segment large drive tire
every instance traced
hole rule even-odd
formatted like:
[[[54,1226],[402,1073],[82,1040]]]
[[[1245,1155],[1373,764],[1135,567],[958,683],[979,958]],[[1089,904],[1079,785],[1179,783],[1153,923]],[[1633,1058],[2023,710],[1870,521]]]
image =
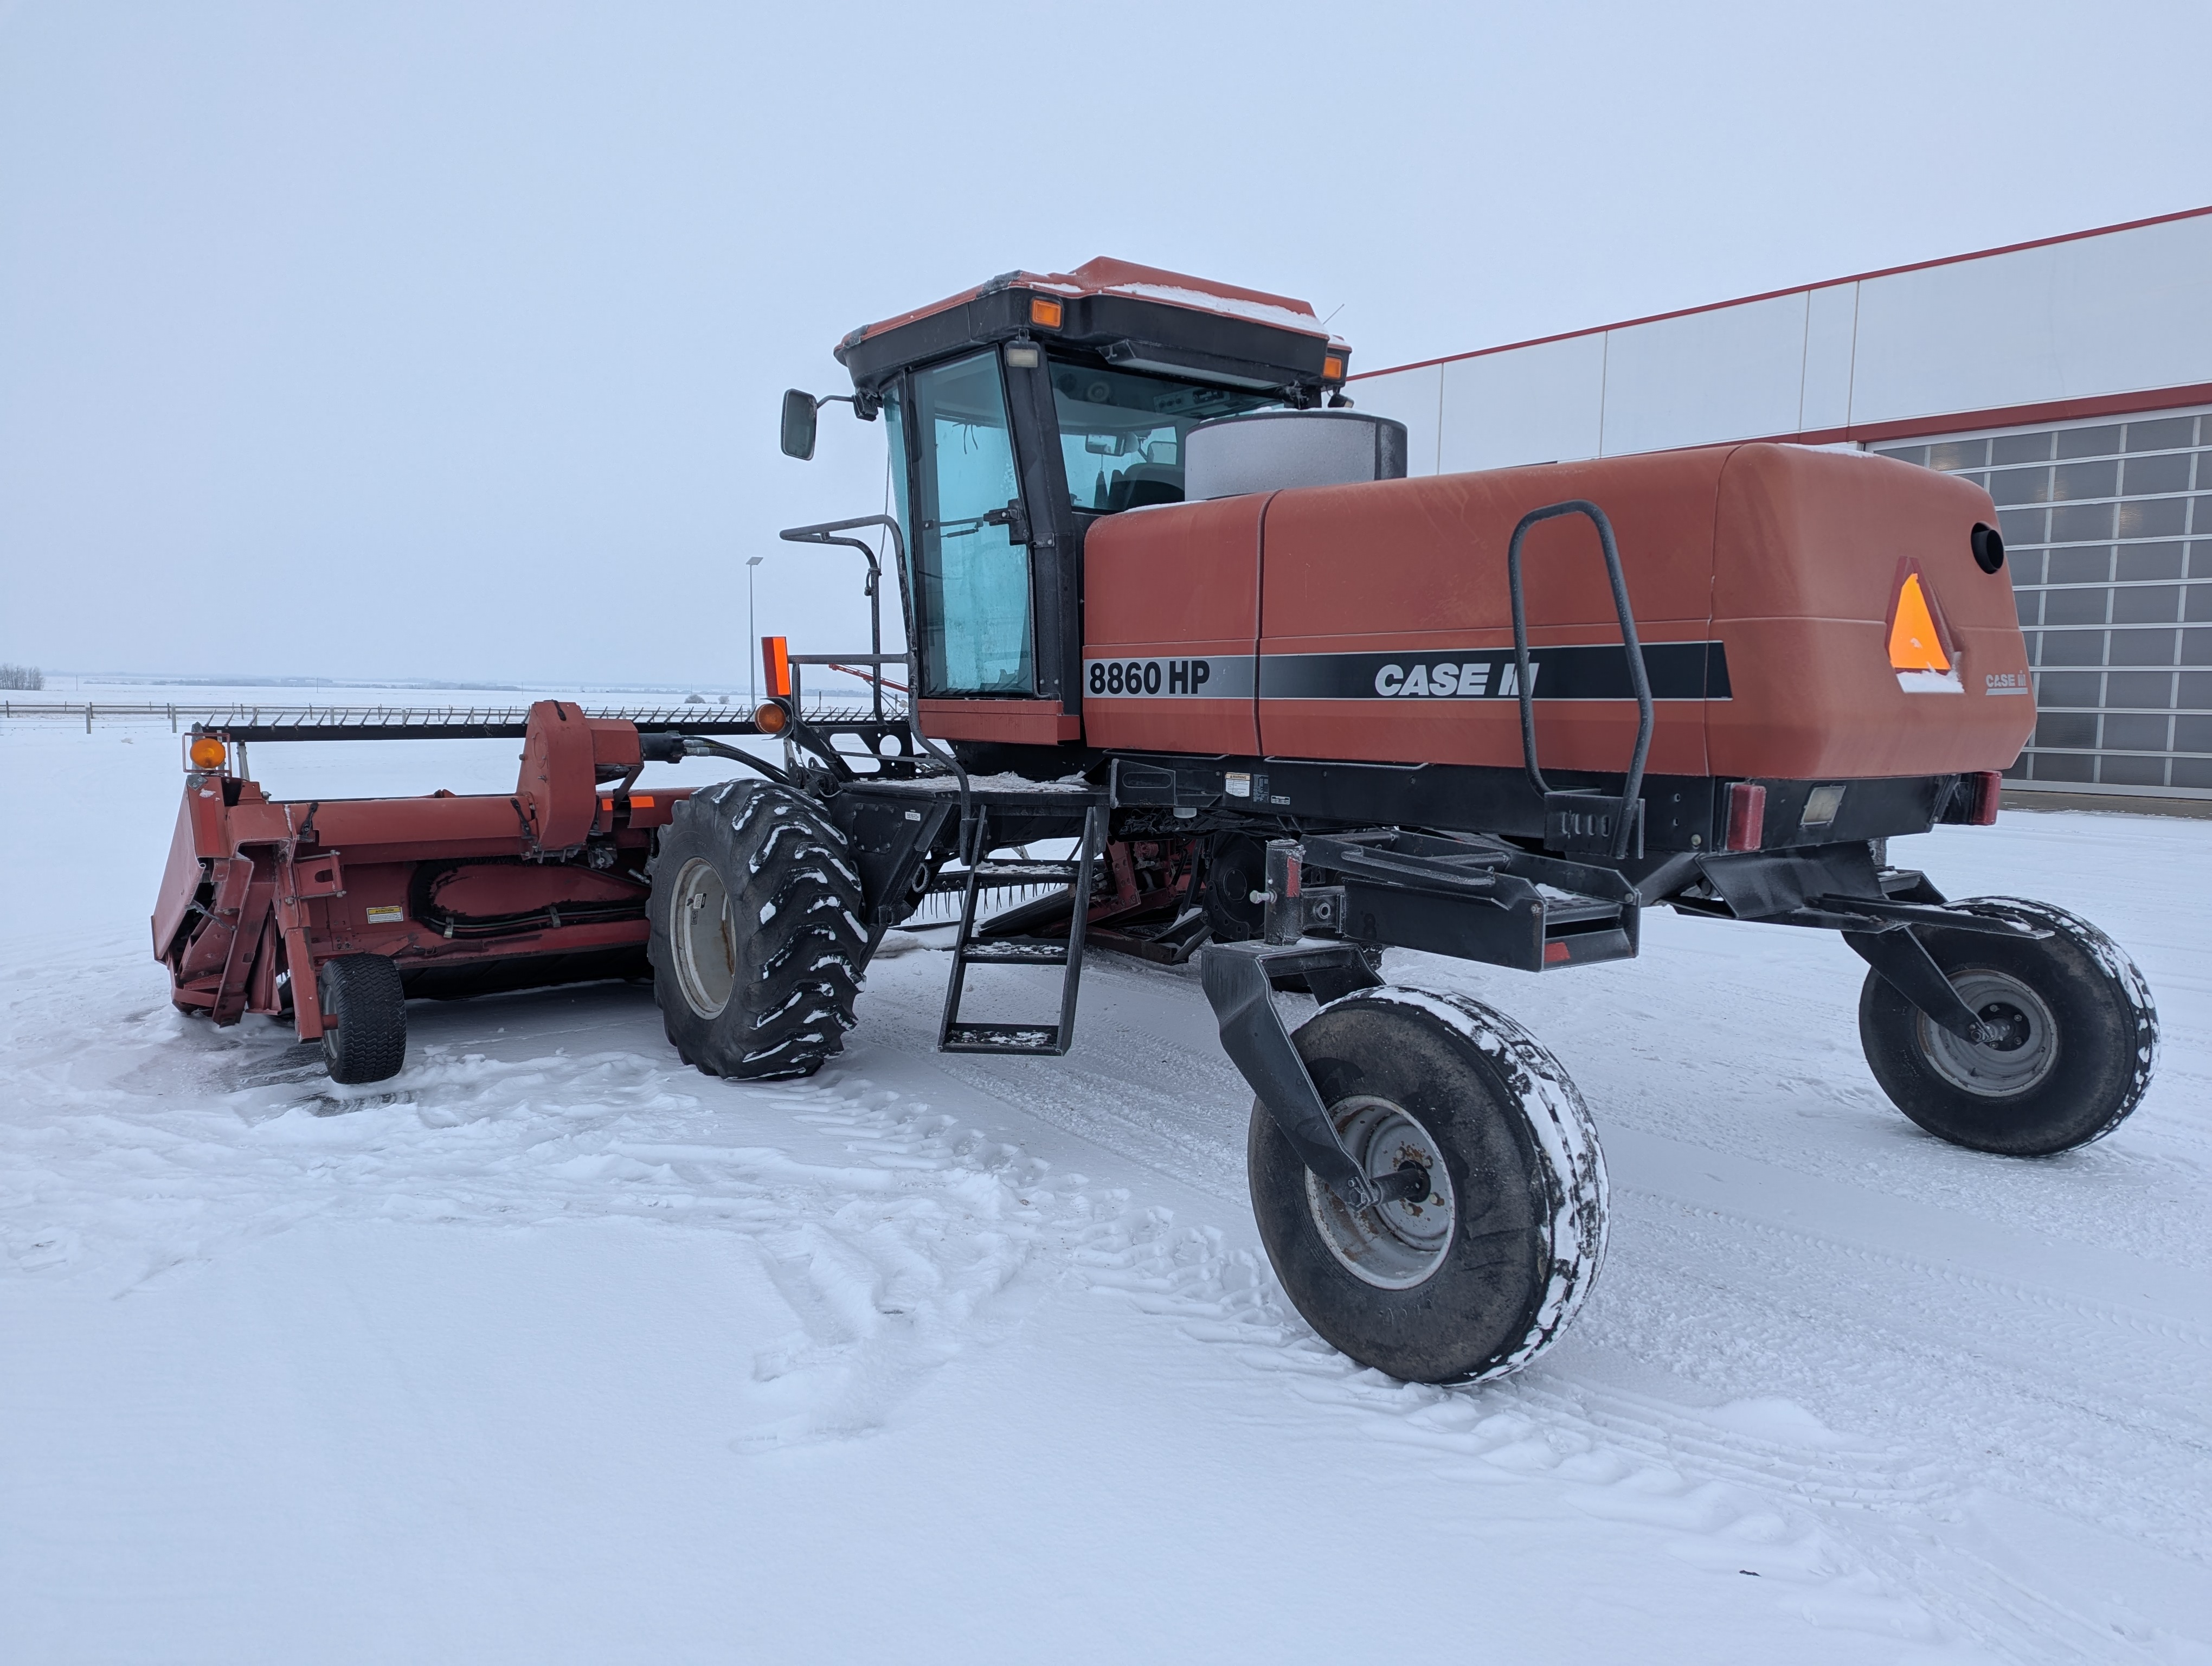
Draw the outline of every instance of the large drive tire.
[[[1976,1014],[2003,1031],[1994,1045],[1973,1044],[1931,1023],[1878,973],[1869,972],[1862,990],[1858,1024],[1867,1062],[1889,1098],[1919,1127],[1954,1144],[1999,1155],[2051,1155],[2095,1140],[2118,1128],[2140,1101],[2154,1068],[2158,1037],[2156,1009],[2141,974],[2130,958],[2094,926],[2052,904],[1994,897],[1957,905],[1974,913],[2013,921],[2052,933],[2039,940],[1934,930],[1922,936],[1933,958]]]
[[[1264,1106],[1255,1104],[1249,1134],[1249,1182],[1260,1231],[1276,1273],[1297,1310],[1325,1340],[1357,1361],[1405,1380],[1439,1383],[1489,1380],[1522,1367],[1565,1329],[1602,1265],[1607,1234],[1607,1181],[1595,1134],[1579,1094],[1556,1060],[1513,1020],[1466,998],[1385,988],[1356,993],[1324,1008],[1292,1038],[1348,1148],[1371,1177],[1388,1175],[1410,1158],[1431,1170],[1431,1191],[1421,1205],[1388,1204],[1356,1216],[1308,1171]]]
[[[404,1066],[406,1047],[404,996],[401,975],[393,961],[379,954],[363,953],[339,957],[324,964],[316,973],[318,1000],[325,1023],[320,1041],[328,1075],[337,1084],[356,1085],[384,1080],[398,1073]]]
[[[842,835],[812,800],[782,786],[747,781],[722,783],[679,802],[659,843],[648,911],[655,993],[669,1039],[684,1059],[710,1075],[750,1079],[807,1076],[842,1048],[843,1033],[852,1026],[866,941],[863,891]]]

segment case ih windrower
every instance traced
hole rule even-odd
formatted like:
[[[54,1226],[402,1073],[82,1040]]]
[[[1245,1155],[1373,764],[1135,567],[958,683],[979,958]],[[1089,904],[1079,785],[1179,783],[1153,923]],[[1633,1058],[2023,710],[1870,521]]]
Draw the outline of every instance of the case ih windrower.
[[[606,721],[546,701],[523,723],[402,732],[521,734],[522,774],[514,795],[275,804],[233,765],[240,740],[363,731],[235,727],[192,737],[185,806],[153,927],[179,1006],[216,1019],[285,1011],[343,1082],[381,1079],[404,1061],[404,999],[650,971],[675,1049],[704,1072],[738,1079],[805,1075],[840,1048],[871,953],[931,891],[958,891],[942,1049],[1047,1056],[1068,1049],[1085,941],[1200,966],[1226,1050],[1254,1088],[1249,1180],[1261,1236],[1288,1294],[1322,1335],[1358,1360],[1413,1380],[1482,1379],[1521,1365],[1560,1332],[1587,1293],[1606,1244],[1605,1170],[1583,1102],[1554,1058],[1513,1020],[1465,997],[1389,986],[1376,968],[1394,945],[1542,974],[1635,956],[1644,909],[1835,931],[1868,964],[1859,1031],[1874,1076],[1906,1116],[1945,1140],[1994,1153],[2053,1153],[2106,1134],[2137,1104],[2153,1071],[2156,1016],[2132,962],[2095,927],[2053,906],[2002,897],[1951,903],[1922,874],[1887,866],[1889,837],[1996,818],[2000,777],[2034,724],[2028,669],[1990,500],[1978,486],[1887,459],[1764,443],[1407,479],[1403,428],[1346,408],[1346,351],[1300,302],[1102,259],[1064,276],[1019,273],[848,335],[838,349],[858,416],[886,423],[901,512],[784,534],[860,548],[886,538],[902,591],[914,700],[887,714],[878,650],[873,710],[828,714],[802,705],[772,652],[773,698],[753,718],[716,725]],[[975,966],[1056,968],[1057,1010],[1036,1023],[980,1022],[965,1008]],[[642,763],[709,753],[743,763],[754,775],[690,792],[633,791]],[[794,391],[783,406],[784,451],[811,457],[820,400]],[[1269,994],[1295,983],[1322,1004],[1293,1036]],[[712,737],[780,736],[780,766]],[[1017,885],[1047,894],[991,915],[978,900]],[[1070,840],[1068,860],[1027,860],[1026,846]]]

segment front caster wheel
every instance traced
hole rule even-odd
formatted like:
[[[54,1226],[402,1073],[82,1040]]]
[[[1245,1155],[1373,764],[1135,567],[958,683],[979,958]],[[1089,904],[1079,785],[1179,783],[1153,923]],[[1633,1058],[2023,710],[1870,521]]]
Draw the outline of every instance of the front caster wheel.
[[[321,1043],[328,1074],[335,1083],[356,1085],[386,1079],[398,1073],[404,1066],[406,1047],[404,994],[400,971],[393,962],[382,955],[362,953],[339,957],[324,964],[317,971],[317,994],[325,1025]]]
[[[1358,992],[1326,1007],[1292,1037],[1349,1152],[1378,1181],[1415,1166],[1428,1177],[1425,1194],[1354,1213],[1310,1174],[1264,1107],[1255,1104],[1249,1135],[1249,1181],[1258,1225],[1273,1266],[1295,1306],[1324,1339],[1357,1361],[1405,1380],[1439,1383],[1493,1379],[1521,1367],[1562,1333],[1587,1294],[1604,1256],[1607,1200],[1603,1160],[1583,1100],[1556,1060],[1513,1020],[1466,998],[1384,988]]]
[[[1971,912],[2014,921],[2051,933],[2038,940],[1931,930],[1923,937],[1932,958],[1990,1032],[1985,1043],[1971,1043],[1926,1018],[1878,973],[1869,973],[1862,991],[1859,1021],[1863,1047],[1873,1074],[1894,1104],[1923,1129],[1959,1146],[2001,1155],[2047,1155],[2088,1143],[2115,1129],[2139,1103],[2154,1067],[2158,1034],[2156,1011],[2141,974],[2128,956],[2094,926],[2051,904],[2012,898],[1985,898],[1960,904]]]

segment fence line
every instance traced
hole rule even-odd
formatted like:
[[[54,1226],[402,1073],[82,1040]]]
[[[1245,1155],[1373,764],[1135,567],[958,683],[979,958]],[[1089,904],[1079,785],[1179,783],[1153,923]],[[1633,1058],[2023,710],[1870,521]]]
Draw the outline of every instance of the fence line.
[[[283,729],[443,731],[519,728],[528,721],[526,707],[258,705],[238,703],[53,702],[0,699],[0,720],[82,721],[89,734],[96,719],[125,722],[164,720],[172,733],[191,725],[214,729],[252,729],[263,739],[281,738]],[[629,721],[641,727],[721,733],[757,733],[749,711],[735,707],[688,704],[659,708],[586,708],[587,718]],[[816,696],[805,702],[807,722],[830,725],[871,721],[870,708]],[[896,721],[903,717],[903,702],[886,698],[884,716]]]

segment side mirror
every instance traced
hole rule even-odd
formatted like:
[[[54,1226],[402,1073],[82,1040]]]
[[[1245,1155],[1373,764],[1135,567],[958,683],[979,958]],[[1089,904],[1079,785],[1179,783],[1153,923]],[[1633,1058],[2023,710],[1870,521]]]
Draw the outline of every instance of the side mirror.
[[[785,455],[801,460],[811,460],[815,450],[817,425],[817,407],[812,396],[801,389],[787,389],[782,398],[781,428],[781,447]]]

